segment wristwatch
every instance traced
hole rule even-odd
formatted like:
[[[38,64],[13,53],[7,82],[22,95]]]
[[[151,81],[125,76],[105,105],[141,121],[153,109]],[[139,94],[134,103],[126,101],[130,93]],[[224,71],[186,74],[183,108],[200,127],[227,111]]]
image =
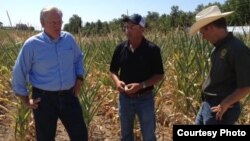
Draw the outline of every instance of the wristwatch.
[[[143,89],[147,87],[147,86],[145,82],[142,82],[142,87]]]
[[[83,76],[79,75],[77,77],[78,80],[83,81]]]

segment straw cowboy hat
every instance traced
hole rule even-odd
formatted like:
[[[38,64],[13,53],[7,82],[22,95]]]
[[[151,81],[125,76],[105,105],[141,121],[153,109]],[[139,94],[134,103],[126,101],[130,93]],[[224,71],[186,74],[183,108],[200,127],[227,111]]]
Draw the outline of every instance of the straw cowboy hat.
[[[190,35],[194,35],[197,31],[206,25],[216,20],[226,16],[229,15],[235,11],[233,11],[222,13],[221,13],[220,9],[215,5],[216,6],[211,6],[203,10],[197,14],[195,18],[196,18],[196,22],[191,26],[190,31]]]

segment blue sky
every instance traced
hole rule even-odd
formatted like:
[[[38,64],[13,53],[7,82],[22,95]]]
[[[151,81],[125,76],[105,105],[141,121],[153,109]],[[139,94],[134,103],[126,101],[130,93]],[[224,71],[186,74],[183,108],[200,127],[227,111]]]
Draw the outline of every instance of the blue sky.
[[[81,17],[83,23],[92,21],[95,22],[99,19],[102,21],[110,21],[116,18],[120,18],[122,14],[127,14],[140,13],[143,17],[147,15],[148,11],[157,12],[161,15],[162,14],[169,14],[173,5],[179,6],[179,9],[185,11],[194,11],[198,4],[202,4],[206,5],[210,2],[218,2],[222,4],[227,0],[0,0],[0,23],[1,21],[5,27],[10,25],[6,11],[8,11],[11,21],[12,25],[14,26],[18,23],[22,23],[34,26],[37,29],[41,29],[39,18],[40,10],[44,7],[51,5],[55,6],[59,8],[63,11],[63,19],[64,23],[68,23],[70,16],[71,18],[74,13]]]

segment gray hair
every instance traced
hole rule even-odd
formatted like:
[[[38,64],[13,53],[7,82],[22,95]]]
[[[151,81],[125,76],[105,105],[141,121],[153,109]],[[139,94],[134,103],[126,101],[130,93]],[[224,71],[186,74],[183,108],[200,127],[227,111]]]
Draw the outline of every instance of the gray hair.
[[[43,20],[46,20],[48,15],[48,13],[52,12],[53,11],[57,12],[61,17],[63,16],[62,11],[56,7],[52,6],[48,6],[50,7],[46,7],[41,10],[40,15],[40,21],[42,24]]]

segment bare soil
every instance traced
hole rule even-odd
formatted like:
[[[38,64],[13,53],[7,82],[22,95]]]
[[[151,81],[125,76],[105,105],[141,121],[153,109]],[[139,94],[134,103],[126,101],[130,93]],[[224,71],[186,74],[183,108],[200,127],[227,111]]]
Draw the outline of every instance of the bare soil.
[[[112,92],[113,98],[105,99],[105,101],[100,107],[94,118],[92,120],[88,128],[89,141],[120,141],[120,129],[118,111],[117,104],[117,100],[115,97],[116,92]],[[156,131],[157,141],[172,141],[172,125],[181,121],[183,116],[178,115],[178,113],[173,113],[173,94],[167,90],[171,89],[166,87],[161,91],[165,91],[167,93],[162,93],[161,96],[156,96],[155,99],[156,107],[158,107],[156,112],[157,120],[156,124],[157,128]],[[1,83],[0,92],[0,106],[8,108],[6,112],[0,108],[0,141],[15,141],[15,123],[14,118],[9,115],[15,113],[16,108],[5,103],[1,98],[5,98],[11,101],[15,101],[16,99],[11,91],[10,83],[6,81],[0,77],[0,85]],[[58,123],[56,135],[56,141],[69,141],[68,135],[62,123],[58,119]],[[31,120],[31,122],[28,129],[27,134],[24,140],[27,141],[35,141],[35,131],[34,124]],[[140,131],[138,123],[136,123],[134,131],[136,141],[142,141],[142,137]],[[18,138],[17,141],[21,141]]]
[[[100,109],[97,114],[90,123],[88,131],[89,135],[89,141],[116,141],[120,140],[120,130],[118,112],[116,108],[112,107],[107,107],[107,105],[106,104],[106,108],[100,108]],[[172,129],[172,125],[170,120],[174,120],[173,118],[171,119],[171,118],[162,125],[162,123],[158,120],[162,120],[159,118],[167,118],[167,115],[171,115],[170,105],[165,105],[163,110],[166,112],[161,114],[157,115],[157,128],[156,132],[158,141],[171,141],[172,133],[171,135]],[[14,127],[14,121],[10,121],[12,120],[3,114],[5,113],[0,111],[0,116],[2,117],[0,121],[0,141],[15,141],[15,139],[14,134],[15,136],[13,125]],[[58,120],[58,123],[56,135],[56,141],[69,141],[69,138],[67,133],[65,129],[60,120]],[[35,140],[35,136],[34,125],[31,125],[28,132],[29,132],[27,136],[26,137],[25,141],[33,141]],[[140,132],[139,125],[136,125],[135,129],[134,130],[136,141],[142,141],[141,133]],[[13,111],[15,110],[13,109],[9,109]]]

